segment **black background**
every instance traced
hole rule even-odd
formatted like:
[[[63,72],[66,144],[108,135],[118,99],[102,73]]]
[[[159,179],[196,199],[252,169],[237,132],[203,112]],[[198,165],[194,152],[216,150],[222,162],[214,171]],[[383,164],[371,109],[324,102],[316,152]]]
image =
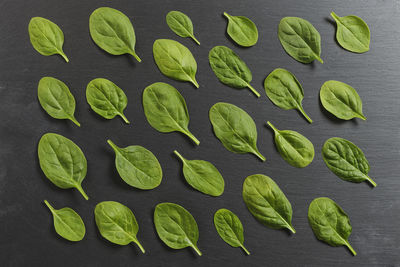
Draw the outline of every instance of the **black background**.
[[[41,0],[29,1],[1,0],[0,5],[0,143],[0,258],[3,266],[294,266],[355,266],[400,265],[400,241],[399,118],[400,105],[399,78],[399,2],[390,0],[363,1],[297,0],[195,1],[174,0],[162,1],[79,1]],[[45,132],[59,133],[71,139],[83,149],[88,161],[88,174],[82,185],[91,199],[86,202],[77,190],[60,190],[45,178],[39,167],[37,156],[37,143]],[[247,176],[257,172],[274,178],[293,205],[293,224],[297,232],[294,236],[283,230],[272,230],[259,224],[246,209],[241,196],[242,183]],[[143,88],[157,81],[167,82],[177,88],[186,100],[191,118],[189,128],[202,143],[196,148],[188,138],[178,133],[162,134],[153,129],[146,121],[141,102]],[[259,134],[258,147],[268,160],[263,163],[251,154],[240,155],[228,152],[214,135],[208,117],[208,109],[218,101],[230,102],[246,110],[255,120]],[[90,39],[88,21],[91,11],[101,6],[111,6],[124,12],[133,22],[137,38],[136,51],[143,61],[139,64],[131,56],[111,56],[97,47]],[[114,153],[105,141],[109,138],[120,146],[141,145],[151,150],[159,158],[164,174],[162,184],[154,190],[142,191],[130,187],[119,178],[114,166]],[[189,210],[197,221],[200,233],[198,245],[204,256],[198,257],[192,249],[172,250],[159,240],[153,225],[152,216],[155,204],[166,201],[177,203]],[[354,258],[345,247],[331,247],[315,239],[307,219],[308,205],[315,197],[326,196],[335,200],[349,215],[353,228],[349,241],[359,254]],[[334,135],[351,140],[363,150],[371,165],[370,175],[379,185],[373,189],[366,183],[357,184],[342,181],[326,168],[320,153],[324,141]],[[135,245],[121,246],[112,244],[100,236],[94,222],[93,210],[97,203],[105,200],[119,201],[133,210],[140,226],[138,237],[147,251],[143,256]],[[277,37],[278,23],[283,16],[297,16],[309,20],[321,34],[323,66],[317,62],[307,65],[296,62],[284,52]],[[156,38],[169,38],[179,41],[190,49],[197,60],[199,89],[188,83],[171,80],[160,73],[153,60],[152,45]],[[236,90],[221,84],[208,65],[208,52],[214,45],[225,45],[235,50],[254,73],[252,85],[263,95],[258,99],[248,90]],[[277,66],[292,71],[302,84],[305,92],[304,109],[314,121],[310,126],[297,111],[284,111],[273,105],[263,91],[263,80]],[[340,121],[323,110],[319,101],[319,90],[324,81],[331,79],[345,82],[356,88],[362,99],[367,120]],[[86,102],[85,89],[88,82],[97,77],[109,78],[124,90],[129,100],[126,115],[132,124],[126,126],[120,118],[106,120],[94,113]],[[42,76],[53,76],[66,82],[77,101],[76,117],[81,124],[81,129],[68,121],[53,119],[42,110],[37,99],[37,83]],[[181,162],[171,153],[175,148],[190,159],[206,159],[215,164],[225,178],[225,193],[220,197],[214,198],[195,191],[186,184],[181,173]],[[283,160],[275,149],[271,130],[265,126],[268,119],[279,128],[296,130],[308,137],[315,146],[316,156],[311,165],[302,169],[293,168]],[[340,16],[356,14],[369,24],[372,35],[371,50],[364,54],[356,54],[343,50],[335,41],[335,26],[329,16],[332,9]],[[44,16],[59,25],[65,36],[64,51],[71,60],[67,65],[60,56],[42,56],[31,47],[27,29],[32,16]],[[83,218],[87,231],[84,241],[74,243],[64,240],[55,233],[50,212],[42,203],[45,198],[57,208],[68,206],[76,210]],[[245,244],[252,254],[247,256],[238,248],[229,247],[217,234],[212,219],[215,211],[222,207],[230,209],[239,216],[245,228]],[[256,46],[249,48],[236,47],[225,33],[227,22],[222,12],[250,17],[257,25],[260,37]],[[181,10],[192,18],[199,47],[191,39],[178,37],[166,25],[165,16],[169,10]]]

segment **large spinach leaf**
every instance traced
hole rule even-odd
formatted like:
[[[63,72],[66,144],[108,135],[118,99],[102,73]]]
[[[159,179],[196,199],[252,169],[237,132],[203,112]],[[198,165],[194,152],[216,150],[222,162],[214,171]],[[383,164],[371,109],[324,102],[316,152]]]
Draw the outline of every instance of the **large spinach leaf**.
[[[238,44],[242,46],[247,47],[253,46],[257,43],[258,39],[258,30],[256,26],[253,21],[246,17],[242,16],[234,16],[227,14],[229,13],[223,12],[224,16],[228,19],[227,32],[232,39]]]
[[[171,30],[179,36],[182,37],[189,37],[193,39],[200,46],[200,42],[195,38],[193,31],[193,25],[191,19],[185,14],[179,11],[170,11],[166,16],[166,21]]]

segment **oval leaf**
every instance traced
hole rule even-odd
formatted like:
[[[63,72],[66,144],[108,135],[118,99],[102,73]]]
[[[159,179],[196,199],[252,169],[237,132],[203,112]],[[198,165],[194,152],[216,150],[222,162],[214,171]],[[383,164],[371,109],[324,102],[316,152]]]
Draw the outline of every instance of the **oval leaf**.
[[[166,21],[171,30],[179,36],[182,37],[189,37],[193,39],[200,46],[200,42],[195,38],[193,31],[193,25],[191,19],[185,14],[179,11],[170,11],[166,16]]]
[[[249,18],[242,16],[232,16],[225,12],[224,11],[224,16],[228,19],[227,32],[232,39],[239,45],[246,47],[254,46],[258,40],[258,30],[255,24]]]

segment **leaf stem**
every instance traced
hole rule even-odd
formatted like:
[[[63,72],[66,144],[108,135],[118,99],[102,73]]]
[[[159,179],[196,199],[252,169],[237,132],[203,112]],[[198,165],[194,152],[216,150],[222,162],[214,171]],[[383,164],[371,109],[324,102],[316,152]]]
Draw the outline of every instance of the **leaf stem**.
[[[199,85],[195,78],[190,77],[190,81],[194,84],[196,88],[199,88]]]
[[[367,181],[371,183],[373,187],[376,187],[377,185],[377,183],[371,179],[367,174],[366,176],[365,174]]]
[[[230,16],[228,13],[224,12],[223,11],[223,15],[227,18],[228,18],[229,20]]]
[[[253,149],[252,153],[257,156],[257,157],[263,161],[267,160],[266,159],[258,150],[255,150]]]
[[[143,254],[145,253],[145,250],[138,240],[134,240],[134,241],[140,249]]]
[[[126,124],[127,124],[131,123],[129,121],[123,113],[118,113],[119,116],[123,119]]]
[[[293,228],[294,227],[288,224],[287,228],[294,234],[296,233],[296,230]]]
[[[337,16],[333,11],[329,14],[337,21],[339,21],[339,16]]]
[[[323,60],[319,57],[321,56],[316,55],[316,59],[322,64],[323,64]]]
[[[244,250],[247,255],[250,255],[250,252],[244,247],[245,246],[241,244],[240,247]]]
[[[68,64],[69,60],[65,53],[61,50],[62,51],[58,51],[58,52],[64,59]]]
[[[44,200],[45,205],[49,208],[52,213],[54,210],[55,210],[47,200]]]
[[[196,252],[200,257],[202,255],[201,251],[196,247],[198,246],[193,245],[192,247]]]
[[[301,105],[298,109],[302,115],[306,118],[309,123],[312,123],[313,121],[305,112],[302,106]]]
[[[183,163],[185,159],[184,158],[177,150],[174,150],[174,153],[177,157],[178,155],[179,160],[180,159]]]
[[[363,120],[366,120],[366,117],[362,114],[357,114],[357,117]]]
[[[247,84],[247,86],[259,99],[260,96],[259,92],[254,89],[250,84]]]
[[[356,252],[349,243],[348,241],[345,241],[345,244],[352,253],[355,257],[357,254]]]
[[[139,62],[141,62],[141,60],[137,54],[133,51],[131,51],[130,54]]]
[[[198,144],[199,146],[200,142],[190,131],[187,131],[183,130],[182,133],[183,133],[189,137],[197,146]]]
[[[113,143],[109,138],[107,141],[107,142],[113,149],[116,153],[117,151],[118,153],[119,147]]]
[[[200,43],[194,35],[191,35],[191,37],[199,46],[200,44]]]
[[[77,184],[75,187],[76,187],[76,188],[82,195],[85,199],[86,200],[90,199],[89,198],[85,192],[84,191],[82,187],[80,187],[82,186]]]
[[[279,131],[273,124],[268,121],[267,120],[267,124],[273,129],[275,133],[278,133]]]
[[[78,122],[74,116],[70,116],[69,119],[75,124],[79,127],[80,127],[80,123]]]

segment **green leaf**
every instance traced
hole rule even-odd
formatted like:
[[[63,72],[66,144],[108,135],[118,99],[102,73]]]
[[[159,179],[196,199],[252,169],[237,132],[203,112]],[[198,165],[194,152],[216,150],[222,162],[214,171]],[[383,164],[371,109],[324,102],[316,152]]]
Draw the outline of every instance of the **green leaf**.
[[[258,40],[258,31],[256,25],[249,18],[242,16],[232,16],[225,12],[224,11],[224,16],[228,19],[227,32],[230,37],[239,45],[246,47],[254,46]]]
[[[122,89],[112,82],[106,79],[101,78],[97,78],[89,82],[87,86],[86,93],[86,98],[88,103],[95,112],[101,116],[107,119],[112,119],[117,115],[121,117],[125,122],[125,123],[129,124],[128,120],[125,116],[123,112],[127,105],[128,100],[125,94]]]
[[[252,74],[250,70],[245,63],[239,57],[234,51],[229,48],[225,46],[216,46],[210,50],[209,55],[209,62],[212,69],[219,80],[223,83],[231,87],[239,89],[248,88],[252,92],[258,97],[261,95],[250,85],[252,78]]]
[[[227,209],[219,209],[214,215],[214,224],[218,233],[223,240],[227,243],[233,247],[240,247],[244,250],[247,255],[250,255],[250,253],[244,246],[243,226],[240,220],[234,213]]]
[[[359,53],[364,53],[369,51],[370,39],[370,31],[368,25],[359,17],[352,15],[341,17],[337,16],[332,10],[331,15],[333,17],[337,24],[336,38],[339,44],[345,49],[352,52]]]
[[[152,189],[160,185],[162,178],[162,169],[157,159],[152,152],[141,146],[129,146],[125,148],[120,148],[114,144],[111,140],[107,140],[108,144],[112,147],[116,154],[115,163],[118,172],[121,177],[125,182],[131,186],[141,189],[147,190]]]
[[[53,55],[58,54],[62,56],[66,62],[70,62],[63,50],[64,35],[61,29],[54,23],[47,19],[40,17],[33,17],[30,21],[28,28],[31,43],[37,52],[45,56]]]
[[[322,63],[324,61],[320,58],[321,50],[321,39],[319,33],[310,22],[301,18],[295,17],[285,17],[279,22],[278,32],[278,36],[281,43],[286,52],[292,57],[296,60],[302,63],[310,63],[316,59]]]
[[[216,137],[221,141],[225,148],[232,152],[241,154],[246,153],[251,153],[255,155],[263,161],[265,161],[265,157],[259,152],[256,144],[257,142],[257,131],[256,126],[252,118],[242,109],[232,104],[220,102],[215,104],[210,108],[209,117]]]
[[[134,29],[128,17],[123,13],[115,9],[107,7],[100,7],[94,11],[90,16],[89,23],[90,34],[93,40],[100,48],[113,55],[131,54],[139,63],[142,60],[136,55],[135,49],[136,39]]]
[[[157,39],[153,45],[153,54],[156,64],[162,73],[166,76],[179,81],[186,81],[190,82],[194,84],[196,88],[199,88],[199,84],[197,82],[195,77],[197,70],[197,63],[189,49],[183,45],[176,41],[168,39]]]
[[[268,75],[264,82],[265,91],[270,100],[276,105],[281,108],[285,110],[295,109],[299,110],[302,115],[306,118],[309,123],[312,123],[312,119],[306,114],[302,106],[302,102],[304,95],[303,89],[300,83],[292,73],[284,69],[277,68]]]
[[[362,109],[362,102],[358,94],[354,88],[349,85],[339,81],[331,80],[325,82],[322,86],[320,92],[320,96],[321,102],[325,109],[340,119],[349,120],[356,117],[366,120],[366,118],[363,114]]]
[[[55,78],[51,77],[44,77],[39,81],[38,90],[38,98],[41,105],[44,110],[52,117],[58,119],[69,119],[78,126],[81,124],[76,120],[74,116],[75,108],[75,99],[66,84],[59,80]]]
[[[140,249],[144,253],[146,253],[144,249],[137,238],[139,227],[135,217],[131,210],[123,204],[113,201],[104,201],[97,204],[94,211],[96,224],[98,228],[100,233],[104,238],[113,243],[120,245],[127,245],[133,241]]]
[[[156,206],[154,213],[154,223],[158,234],[161,240],[168,246],[174,249],[180,249],[188,247],[192,247],[200,257],[202,254],[197,246],[197,243],[199,235],[198,227],[196,222],[192,215],[185,209],[181,206],[173,203],[161,203]]]
[[[83,239],[85,235],[85,225],[83,221],[79,215],[72,209],[67,207],[57,210],[53,208],[47,200],[44,200],[44,202],[51,212],[53,216],[55,230],[60,236],[70,241],[79,241]]]
[[[292,208],[290,203],[284,194],[275,182],[270,177],[260,174],[256,174],[247,177],[244,182],[243,187],[243,198],[246,205],[252,215],[261,223],[273,229],[278,229],[285,228],[289,229],[292,233],[296,232],[291,223],[292,217]]]
[[[361,149],[351,142],[345,139],[337,137],[334,137],[327,140],[324,144],[322,149],[322,153],[323,159],[329,169],[335,174],[343,180],[358,183],[365,181],[367,181],[375,187],[377,185],[368,175],[369,169],[370,171],[370,166],[364,154]]]
[[[179,36],[182,37],[189,37],[193,39],[200,46],[200,42],[195,38],[193,31],[193,25],[191,19],[185,14],[179,11],[170,11],[166,16],[166,21],[171,30]]]
[[[143,106],[145,115],[151,126],[160,132],[165,133],[176,131],[180,132],[188,136],[197,146],[201,142],[188,130],[189,120],[189,116],[185,100],[181,94],[172,86],[168,84],[160,82],[156,82],[146,87],[143,93]]]
[[[199,191],[205,194],[213,196],[220,196],[224,191],[224,180],[222,176],[218,170],[214,165],[207,161],[201,160],[189,160],[184,158],[179,152],[175,150],[174,152],[183,163],[183,173],[186,180],[190,186]]]
[[[313,231],[315,235],[318,239],[327,243],[332,246],[347,246],[354,256],[357,254],[351,246],[348,241],[348,239],[352,231],[352,227],[349,220],[348,216],[337,203],[330,199],[325,197],[321,197],[313,200],[310,205],[308,211],[308,216],[309,222]]]
[[[289,130],[279,130],[273,125],[268,121],[267,123],[273,130],[275,134],[275,142],[277,149],[284,160],[294,167],[302,168],[308,166],[313,160],[315,152],[313,144],[304,136],[297,132]]]
[[[73,141],[58,134],[52,133],[46,133],[40,139],[38,147],[38,154],[40,166],[46,177],[54,184],[58,187],[63,189],[76,188],[83,196],[88,201],[88,197],[82,188],[81,184],[85,177],[87,172],[87,161],[82,151]]]

